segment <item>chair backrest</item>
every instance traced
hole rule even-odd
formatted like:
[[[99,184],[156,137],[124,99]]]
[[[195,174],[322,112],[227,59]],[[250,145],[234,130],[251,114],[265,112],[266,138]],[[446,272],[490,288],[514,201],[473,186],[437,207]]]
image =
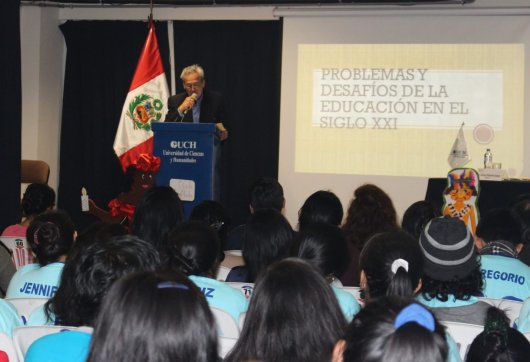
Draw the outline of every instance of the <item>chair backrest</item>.
[[[6,298],[5,300],[11,303],[16,309],[18,314],[21,318],[24,324],[26,324],[31,314],[35,309],[44,304],[50,299],[47,298]]]
[[[45,161],[35,160],[21,160],[21,183],[40,183],[47,184],[49,179],[50,169],[49,165]]]
[[[231,268],[221,265],[220,265],[217,272],[216,279],[221,281],[225,281],[228,275],[231,270]]]
[[[228,313],[220,309],[214,307],[210,307],[216,321],[218,327],[219,335],[223,337],[238,338],[240,333],[240,331],[237,323],[232,316]]]
[[[226,282],[227,285],[238,290],[249,300],[252,295],[254,287],[254,283],[233,282]]]
[[[471,344],[477,335],[483,332],[483,326],[455,322],[441,321],[441,323],[447,327],[447,331],[451,336],[453,338],[459,349],[460,356],[464,362],[467,353],[469,348]]]
[[[242,330],[243,328],[246,317],[247,312],[245,312],[241,314],[239,320],[239,329]]]
[[[237,342],[238,338],[233,338],[220,336],[218,341],[219,343],[219,358],[224,359],[229,352],[230,352]]]
[[[479,298],[479,300],[483,301],[504,311],[510,320],[510,324],[513,326],[514,322],[519,316],[521,309],[523,305],[523,302],[516,301],[505,299],[483,298]]]
[[[16,327],[13,332],[13,341],[15,349],[17,356],[20,361],[24,361],[25,354],[32,343],[36,340],[46,335],[58,332],[62,330],[69,329],[74,329],[77,327],[55,326],[23,326],[19,327]]]
[[[18,358],[12,338],[7,335],[4,333],[0,332],[0,351],[4,351],[7,355],[9,360],[9,362],[18,362]]]

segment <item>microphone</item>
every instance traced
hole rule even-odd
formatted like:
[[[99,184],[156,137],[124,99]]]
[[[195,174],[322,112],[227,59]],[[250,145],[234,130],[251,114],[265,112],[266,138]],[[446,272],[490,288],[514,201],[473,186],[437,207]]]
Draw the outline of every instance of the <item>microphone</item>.
[[[188,108],[183,111],[183,117],[181,118],[185,118],[184,117],[187,113],[193,106],[189,108]],[[192,99],[193,97],[196,102],[198,97],[196,93],[192,93],[191,95]]]

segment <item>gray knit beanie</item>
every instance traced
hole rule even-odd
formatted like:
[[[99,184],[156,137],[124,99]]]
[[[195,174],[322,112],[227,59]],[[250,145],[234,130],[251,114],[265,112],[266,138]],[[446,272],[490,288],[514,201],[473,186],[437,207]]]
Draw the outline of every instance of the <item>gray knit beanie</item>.
[[[468,276],[477,266],[477,253],[475,249],[474,241],[473,237],[464,222],[457,218],[443,217],[432,219],[425,227],[420,237],[420,246],[424,255],[424,273],[432,279],[442,281],[447,281],[455,279],[462,279]]]

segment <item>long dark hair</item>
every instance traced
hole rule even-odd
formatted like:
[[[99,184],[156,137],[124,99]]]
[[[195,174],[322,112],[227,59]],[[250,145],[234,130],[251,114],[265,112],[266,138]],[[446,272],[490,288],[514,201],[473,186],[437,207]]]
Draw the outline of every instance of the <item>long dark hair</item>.
[[[423,267],[423,255],[418,242],[410,235],[402,231],[392,231],[375,235],[367,242],[360,256],[360,268],[364,273],[366,277],[367,283],[364,291],[367,298],[374,298],[387,295],[393,295],[405,297],[411,297],[421,278]]]
[[[90,350],[87,362],[116,361],[171,362],[214,362],[218,360],[217,345],[217,330],[213,316],[203,295],[197,287],[182,274],[171,272],[143,272],[129,275],[116,282],[112,287],[104,300],[95,326]]]
[[[58,261],[61,256],[65,256],[69,251],[74,243],[75,227],[69,216],[64,211],[50,211],[37,216],[30,224],[26,232],[26,238],[40,265],[44,266],[54,262]]]
[[[435,207],[432,202],[426,201],[417,201],[408,207],[406,211],[404,212],[401,225],[403,230],[407,232],[413,236],[418,241],[422,232],[428,222],[434,218],[441,216],[441,212],[439,208]]]
[[[314,193],[307,198],[298,213],[298,218],[299,230],[301,230],[313,223],[328,223],[339,227],[342,222],[343,216],[343,209],[340,200],[333,192],[321,190]]]
[[[398,228],[397,219],[397,215],[391,199],[382,189],[372,184],[367,184],[355,189],[354,196],[349,206],[345,222],[342,228],[350,243],[361,251],[366,241],[373,235],[380,232],[395,230]]]
[[[224,361],[235,362],[254,360],[265,361],[318,362],[331,360],[334,345],[343,334],[346,323],[332,289],[318,272],[304,261],[292,258],[272,264],[257,280],[243,328],[237,343]]]
[[[171,232],[168,237],[168,242],[165,259],[166,267],[172,270],[176,270],[188,275],[200,275],[214,277],[220,260],[221,250],[219,240],[215,231],[202,221],[189,221],[180,225]]]
[[[156,186],[145,192],[136,207],[131,228],[132,233],[144,240],[150,242],[161,252],[163,251],[167,236],[169,232],[184,220],[182,203],[177,193],[171,187],[165,186]]]
[[[49,320],[55,314],[56,324],[72,326],[93,325],[98,312],[101,301],[114,281],[126,274],[133,272],[147,270],[155,270],[160,264],[157,252],[152,245],[131,235],[117,236],[109,240],[97,240],[90,243],[84,243],[75,246],[66,261],[57,293],[47,302],[45,310]]]
[[[423,312],[430,314],[434,323],[434,332],[412,321],[396,327],[396,318],[402,310],[415,302],[409,298],[402,298],[393,296],[380,298],[370,302],[357,314],[349,327],[345,337],[346,345],[343,355],[344,362],[406,362],[411,361],[434,362],[447,362],[448,348],[445,338],[444,328],[426,308]]]
[[[296,235],[292,255],[305,260],[319,271],[325,277],[335,277],[340,278],[348,264],[348,245],[345,237],[339,227],[330,224],[320,223],[316,223],[305,227]]]
[[[242,247],[242,253],[248,273],[248,282],[254,282],[260,271],[265,269],[269,265],[275,262],[288,257],[289,256],[293,235],[293,231],[289,223],[281,213],[273,209],[261,209],[254,212],[247,223],[245,231],[245,235]]]

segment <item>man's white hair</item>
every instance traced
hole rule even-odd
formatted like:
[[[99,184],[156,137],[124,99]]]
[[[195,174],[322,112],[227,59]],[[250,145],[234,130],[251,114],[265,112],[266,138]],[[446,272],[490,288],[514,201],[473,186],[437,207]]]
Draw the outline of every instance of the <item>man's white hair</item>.
[[[204,81],[204,72],[203,68],[199,65],[198,64],[195,64],[188,66],[183,69],[180,76],[180,78],[182,81],[184,77],[192,73],[197,73]]]

